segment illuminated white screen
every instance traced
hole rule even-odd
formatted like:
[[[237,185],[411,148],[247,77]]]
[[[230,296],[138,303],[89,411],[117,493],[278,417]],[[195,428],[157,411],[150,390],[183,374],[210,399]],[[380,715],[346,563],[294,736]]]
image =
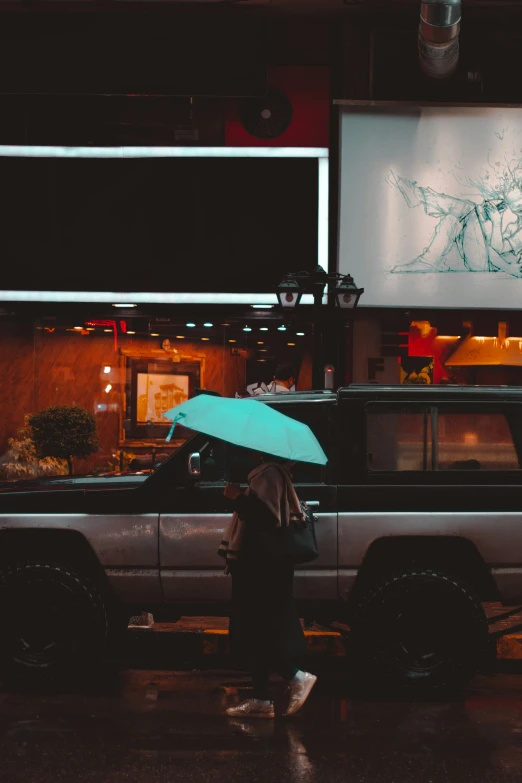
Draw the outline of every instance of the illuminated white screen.
[[[391,109],[377,106],[372,108],[346,108],[341,115],[341,150],[339,248],[339,272],[352,274],[358,286],[366,288],[359,306],[519,308],[522,295],[522,108],[485,108],[412,107]]]

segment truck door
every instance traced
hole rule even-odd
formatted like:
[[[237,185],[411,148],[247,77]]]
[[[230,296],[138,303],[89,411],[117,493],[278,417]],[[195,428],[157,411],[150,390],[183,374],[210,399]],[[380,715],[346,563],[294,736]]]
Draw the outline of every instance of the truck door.
[[[325,467],[301,463],[296,463],[292,470],[293,482],[300,499],[306,501],[317,518],[315,525],[318,545],[319,557],[313,562],[296,567],[295,588],[295,598],[300,601],[325,601],[336,600],[338,595],[337,584],[337,538],[338,534],[337,511],[337,488],[335,480],[334,447],[337,427],[336,422],[337,410],[335,399],[328,401],[284,402],[284,395],[279,395],[273,406],[282,413],[307,424],[315,434],[329,458],[329,464]]]
[[[231,578],[224,574],[224,561],[216,554],[232,512],[231,502],[224,497],[223,490],[227,477],[246,487],[248,473],[255,465],[246,463],[244,451],[240,461],[234,463],[234,448],[205,436],[199,436],[174,456],[179,466],[172,473],[172,484],[162,488],[159,530],[159,548],[160,570],[164,599],[171,602],[220,603],[230,600]],[[337,515],[336,500],[337,490],[333,477],[334,464],[326,467],[296,463],[293,469],[293,480],[298,496],[309,504],[317,517],[316,530],[319,552],[318,560],[296,568],[295,597],[301,601],[335,600],[337,596]],[[283,413],[308,424],[317,436],[327,454],[334,425],[335,405],[308,403],[282,404],[279,398],[274,406]],[[188,480],[187,462],[190,452],[200,452],[201,476],[198,482]]]
[[[225,563],[217,554],[226,526],[231,518],[231,503],[223,495],[226,473],[226,447],[224,443],[205,436],[197,436],[173,457],[179,462],[173,473],[172,485],[162,488],[161,508],[159,528],[159,551],[160,571],[164,600],[168,602],[207,603],[227,602],[230,598],[231,588],[231,577],[224,574]],[[188,462],[190,453],[199,453],[201,473],[199,481],[189,479]]]

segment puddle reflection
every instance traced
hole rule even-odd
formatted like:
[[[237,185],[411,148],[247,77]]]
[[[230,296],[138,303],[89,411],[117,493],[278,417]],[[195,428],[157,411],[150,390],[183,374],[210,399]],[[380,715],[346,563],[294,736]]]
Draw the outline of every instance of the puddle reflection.
[[[268,741],[268,749],[276,750],[279,754],[286,751],[288,755],[288,767],[290,774],[290,779],[296,783],[307,783],[315,780],[316,767],[309,755],[302,731],[292,720],[257,720],[229,719],[228,723],[232,731],[236,736],[243,737],[249,742]],[[243,750],[248,751],[248,744]]]

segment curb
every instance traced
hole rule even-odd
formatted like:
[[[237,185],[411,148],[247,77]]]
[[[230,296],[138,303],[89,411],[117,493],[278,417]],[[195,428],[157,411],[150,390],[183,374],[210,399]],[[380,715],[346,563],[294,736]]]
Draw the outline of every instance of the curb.
[[[226,657],[230,654],[229,645],[228,630],[224,627],[207,627],[203,621],[199,626],[183,627],[183,623],[179,624],[161,623],[145,627],[141,629],[137,626],[129,626],[129,636],[135,640],[144,635],[155,638],[157,644],[160,640],[183,651],[188,655],[197,657],[202,656],[211,656]],[[304,629],[309,655],[314,656],[344,657],[346,653],[345,642],[341,633],[336,631]],[[497,641],[497,659],[503,661],[522,661],[522,632],[501,637]],[[220,624],[213,622],[214,626]]]
[[[304,632],[307,644],[308,654],[313,655],[317,655],[339,657],[344,657],[346,653],[344,643],[340,633],[327,631],[305,630]],[[228,631],[224,629],[204,629],[202,633],[203,637],[202,648],[202,654],[207,655],[216,655],[220,656],[229,654]]]

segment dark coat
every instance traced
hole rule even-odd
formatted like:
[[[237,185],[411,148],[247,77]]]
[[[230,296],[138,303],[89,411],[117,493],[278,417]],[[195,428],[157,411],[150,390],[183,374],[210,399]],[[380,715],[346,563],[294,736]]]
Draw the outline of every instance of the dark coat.
[[[304,635],[293,597],[294,563],[275,557],[273,545],[277,522],[268,509],[252,491],[249,496],[241,495],[235,501],[236,511],[246,523],[245,536],[239,559],[231,568],[232,580],[232,611],[230,629],[230,636],[233,656],[248,668],[260,663],[272,666],[301,657],[307,652]]]

